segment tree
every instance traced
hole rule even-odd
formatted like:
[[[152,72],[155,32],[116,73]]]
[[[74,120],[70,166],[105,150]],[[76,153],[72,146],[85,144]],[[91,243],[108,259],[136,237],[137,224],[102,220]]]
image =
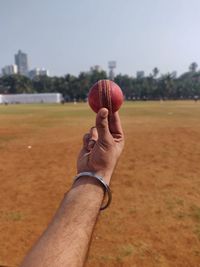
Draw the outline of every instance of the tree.
[[[128,76],[129,75],[123,75],[119,74],[115,77],[114,82],[115,82],[119,85],[122,90],[124,95],[126,99],[131,99],[136,96],[136,94],[134,88],[133,78]]]
[[[6,75],[1,78],[1,92],[4,93],[10,94],[25,93],[30,93],[34,91],[32,84],[30,79],[24,76],[18,75]]]
[[[47,76],[37,76],[33,79],[32,84],[33,82],[33,87],[35,88],[37,92],[42,93],[50,92],[52,91],[52,78]],[[57,92],[57,90],[53,90],[53,91]]]
[[[107,75],[105,71],[102,71],[94,70],[90,72],[90,80],[91,86],[99,80],[103,79],[107,79]]]
[[[200,95],[200,71],[197,71],[197,63],[193,62],[190,66],[190,71],[186,72],[178,77],[175,71],[170,73],[164,74],[157,78],[159,72],[158,68],[154,68],[149,76],[140,78],[136,78],[126,75],[119,74],[115,77],[114,81],[121,87],[126,99],[143,99],[141,98],[149,99],[170,98],[176,99],[177,98],[191,98],[195,95]],[[94,70],[89,72],[82,72],[77,76],[67,74],[64,76],[59,77],[37,76],[32,80],[24,76],[16,75],[4,76],[0,77],[0,94],[34,93],[36,92],[40,93],[47,92],[60,92],[66,100],[71,101],[75,99],[78,101],[84,101],[87,97],[88,92],[92,85],[101,79],[107,79],[107,75],[105,71],[100,71]]]
[[[196,62],[192,62],[189,67],[189,71],[192,72],[196,72],[198,67],[198,64]]]
[[[153,75],[153,78],[156,78],[159,73],[159,71],[157,67],[155,67],[152,71]]]

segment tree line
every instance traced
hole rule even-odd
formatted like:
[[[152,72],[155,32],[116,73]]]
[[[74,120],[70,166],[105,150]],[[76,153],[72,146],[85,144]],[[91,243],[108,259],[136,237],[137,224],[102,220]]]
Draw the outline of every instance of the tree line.
[[[155,67],[148,76],[144,76],[133,77],[120,74],[116,75],[114,81],[121,87],[125,97],[128,100],[134,100],[141,99],[145,100],[150,99],[189,99],[197,97],[200,97],[200,71],[198,71],[198,64],[194,62],[190,64],[188,71],[177,77],[176,72],[174,72],[163,74],[159,74],[159,70]],[[101,79],[108,79],[107,72],[94,70],[89,72],[82,72],[77,76],[75,76],[68,74],[62,77],[58,77],[38,76],[33,79],[29,79],[28,77],[18,75],[2,76],[0,79],[0,94],[36,93],[55,92],[61,93],[66,101],[73,101],[74,99],[82,101],[86,99],[90,87],[96,82]]]

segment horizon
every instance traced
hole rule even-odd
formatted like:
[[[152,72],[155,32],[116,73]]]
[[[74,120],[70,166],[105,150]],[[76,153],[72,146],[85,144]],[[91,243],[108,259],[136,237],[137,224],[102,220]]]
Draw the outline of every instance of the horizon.
[[[106,75],[109,76],[109,68],[107,65],[107,69],[103,69],[100,65],[93,65],[87,70],[80,70],[79,73],[75,74],[70,73],[66,73],[59,75],[48,75],[46,76],[53,77],[63,77],[69,74],[70,75],[77,77],[82,73],[86,73],[91,72],[91,69],[96,67],[100,68],[100,72],[102,71],[106,72]],[[197,62],[192,62],[189,64],[188,69],[179,74],[176,70],[170,71],[169,71],[166,73],[161,73],[158,67],[158,73],[157,78],[163,76],[161,75],[171,74],[175,73],[175,76],[178,77],[188,72],[189,72],[189,67],[191,64],[191,63],[195,63]],[[137,78],[137,72],[144,72],[144,78],[149,76],[152,75],[153,71],[153,68],[151,72],[147,74],[145,71],[141,70],[136,71],[136,73],[132,75],[130,75],[126,73],[115,73],[115,68],[114,70],[114,74],[115,76],[120,75],[127,75],[131,78]],[[38,67],[40,66],[34,67],[30,67],[30,64],[28,70],[29,72],[37,69],[42,70],[49,72],[51,70],[49,70],[44,67]],[[29,64],[29,55],[25,52],[27,51],[23,51],[20,49],[18,49],[16,53],[19,52],[21,52],[27,55],[28,61]],[[15,62],[12,63],[3,67],[9,67],[7,66],[13,65],[17,66],[15,63]],[[3,75],[1,71],[0,73],[0,77]],[[112,61],[108,61],[108,66],[110,62],[114,62]],[[17,55],[15,54],[14,53],[13,58]],[[200,71],[200,69],[198,69],[197,70],[197,72]],[[16,73],[17,74],[21,75],[22,74]],[[197,69],[198,67],[198,63],[197,65]]]

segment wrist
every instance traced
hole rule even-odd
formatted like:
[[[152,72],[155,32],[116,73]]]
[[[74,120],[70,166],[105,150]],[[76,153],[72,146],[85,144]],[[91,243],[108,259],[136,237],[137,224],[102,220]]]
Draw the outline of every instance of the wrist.
[[[101,176],[108,186],[110,183],[111,178],[112,174],[112,171],[102,170],[95,170],[89,169],[89,171],[86,167],[86,169],[79,169],[77,170],[77,174],[81,173],[82,172],[91,172],[99,176]]]
[[[111,176],[113,174],[105,171],[95,171],[94,173],[97,175],[101,176],[102,178],[103,176],[103,179],[106,183],[108,186],[110,184]]]
[[[84,187],[88,185],[91,188],[95,189],[95,191],[100,191],[102,194],[103,196],[104,191],[102,187],[99,182],[95,179],[89,176],[85,175],[86,176],[82,176],[81,179],[79,179],[75,181],[74,182],[72,186],[72,188],[74,188],[78,186],[84,186]]]
[[[91,172],[80,172],[75,176],[73,186],[74,184],[79,185],[83,185],[88,184],[88,182],[93,184],[93,186],[96,185],[100,185],[104,192],[104,203],[101,207],[100,210],[106,209],[110,204],[112,199],[112,194],[108,184],[107,183],[102,176],[95,174],[97,173]],[[81,180],[82,180],[82,183],[75,184]],[[105,203],[105,199],[107,199],[106,201]]]

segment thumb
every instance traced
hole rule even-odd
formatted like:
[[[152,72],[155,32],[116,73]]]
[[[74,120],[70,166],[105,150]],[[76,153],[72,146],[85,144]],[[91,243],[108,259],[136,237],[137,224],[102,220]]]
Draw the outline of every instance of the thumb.
[[[98,113],[96,119],[96,126],[98,134],[98,139],[102,141],[107,141],[110,136],[110,134],[108,122],[108,110],[105,108],[101,108]]]

